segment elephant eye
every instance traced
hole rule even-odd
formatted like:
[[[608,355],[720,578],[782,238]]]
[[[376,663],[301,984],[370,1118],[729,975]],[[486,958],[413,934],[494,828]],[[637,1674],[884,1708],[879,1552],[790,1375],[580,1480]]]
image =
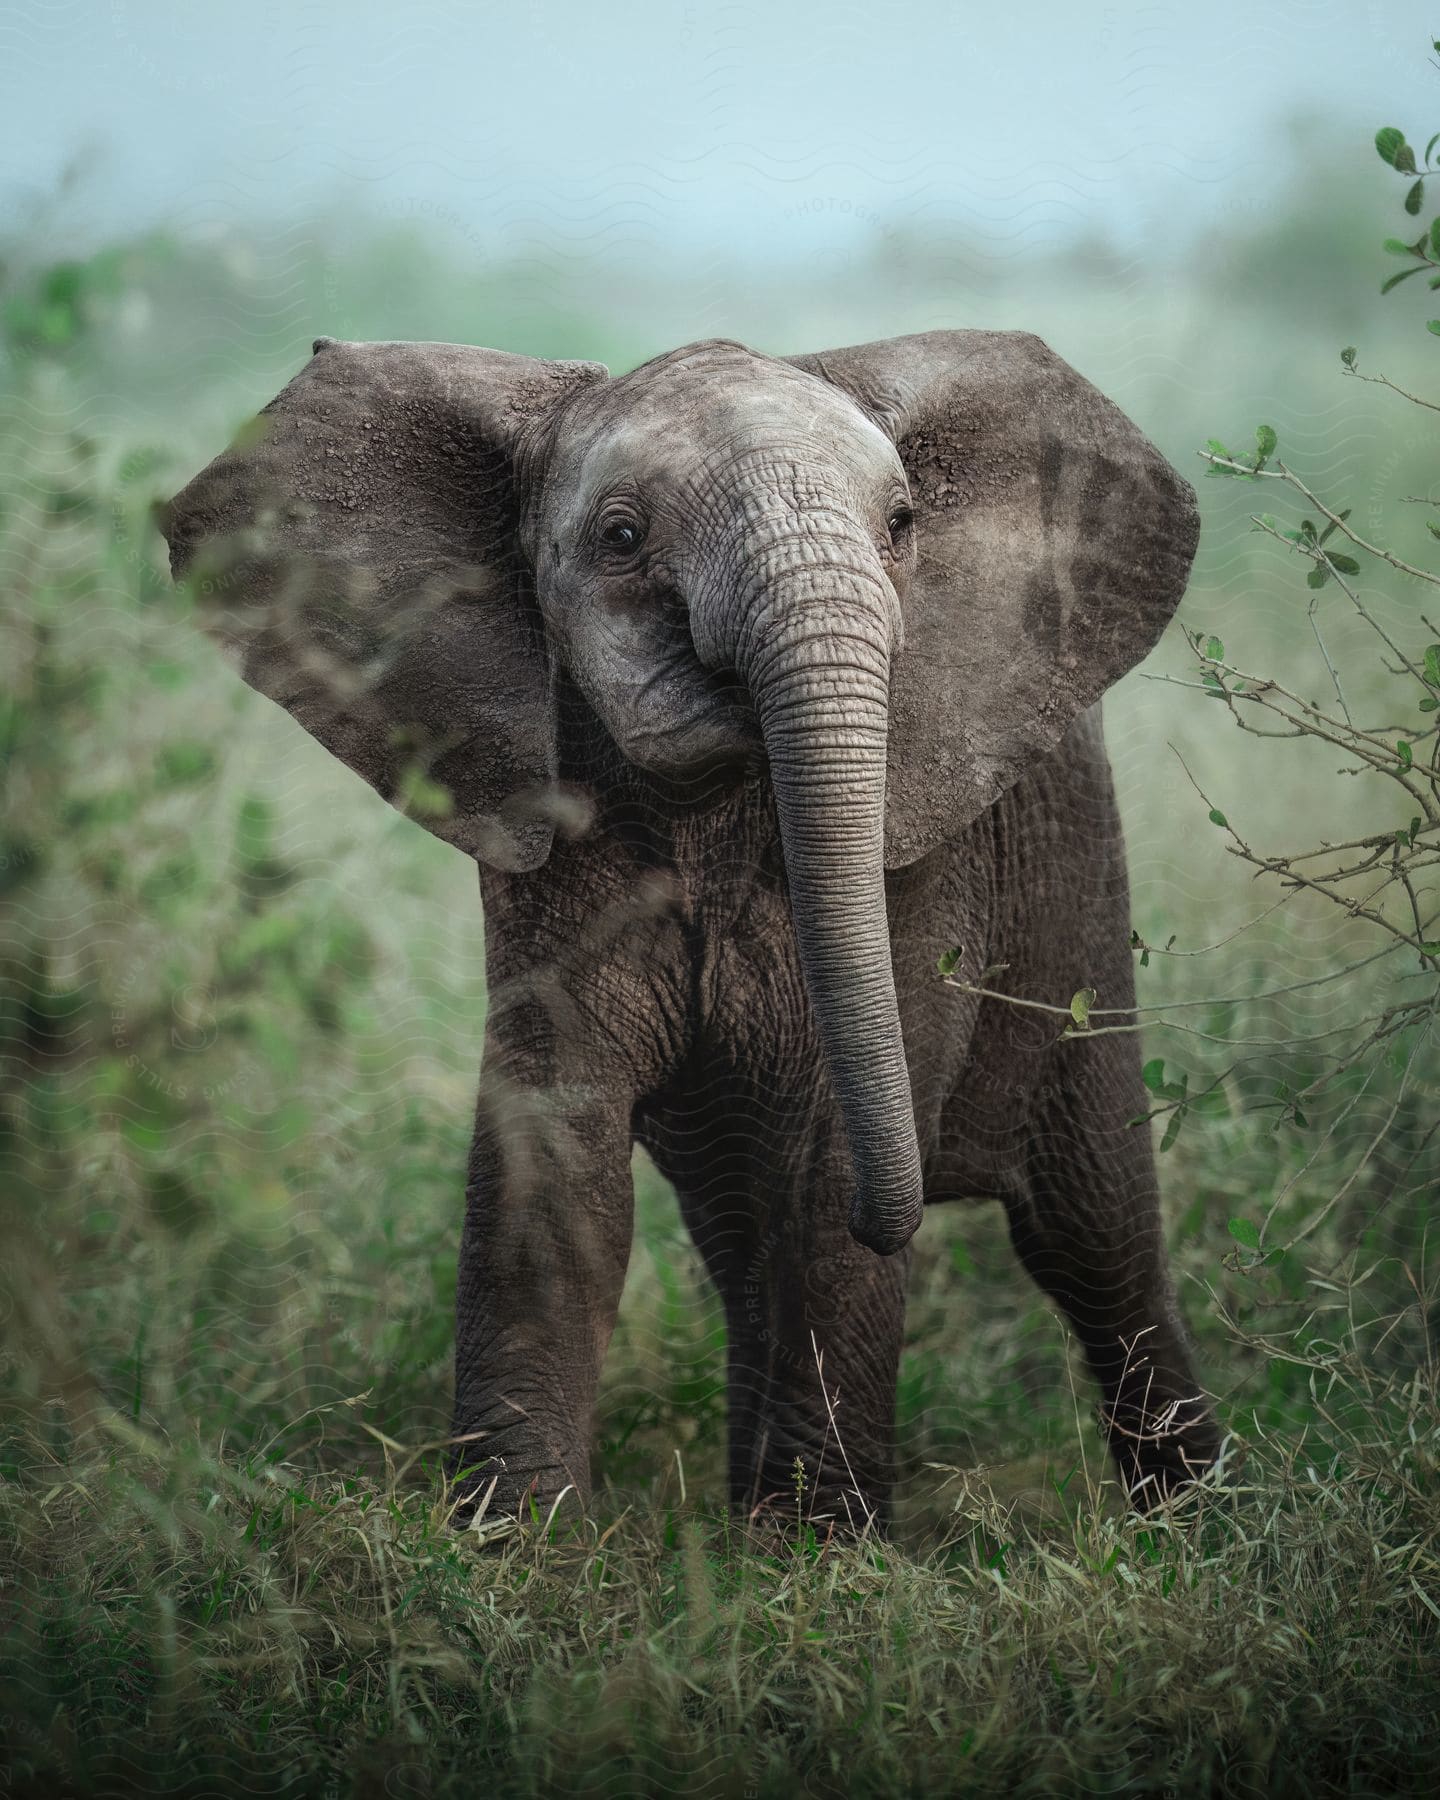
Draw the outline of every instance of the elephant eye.
[[[630,552],[637,548],[643,540],[645,534],[643,525],[632,516],[611,516],[602,522],[599,532],[599,540],[608,549],[621,552]]]
[[[892,511],[887,521],[887,525],[892,541],[900,539],[913,523],[914,515],[912,509],[907,506],[899,506]]]

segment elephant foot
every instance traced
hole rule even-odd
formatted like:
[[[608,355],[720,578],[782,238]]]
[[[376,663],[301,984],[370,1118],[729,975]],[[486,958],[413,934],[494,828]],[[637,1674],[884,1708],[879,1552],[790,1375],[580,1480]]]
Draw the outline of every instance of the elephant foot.
[[[797,1511],[794,1506],[733,1503],[731,1511],[734,1537],[751,1555],[785,1558],[802,1550],[809,1554],[843,1546],[853,1546],[868,1539],[885,1539],[888,1527],[878,1514],[862,1515],[852,1500],[850,1509],[819,1507]]]
[[[1135,1511],[1151,1512],[1205,1477],[1218,1461],[1222,1437],[1210,1409],[1198,1395],[1165,1401],[1149,1397],[1144,1401],[1122,1401],[1102,1411],[1101,1418],[1108,1442]]]
[[[449,1459],[453,1526],[481,1538],[499,1540],[519,1530],[547,1529],[556,1522],[572,1523],[584,1511],[589,1499],[589,1457],[561,1461],[550,1446],[514,1444],[512,1432],[459,1434]]]
[[[731,1480],[731,1513],[744,1530],[778,1546],[793,1547],[797,1541],[853,1542],[865,1538],[886,1535],[890,1524],[889,1479],[834,1480],[828,1463],[816,1468],[817,1459],[795,1456],[783,1472],[772,1467],[759,1477]]]
[[[584,1500],[571,1484],[557,1485],[554,1473],[546,1471],[520,1490],[497,1473],[461,1478],[451,1492],[450,1527],[480,1546],[497,1546],[529,1533],[547,1537],[568,1532],[579,1523],[584,1511]]]

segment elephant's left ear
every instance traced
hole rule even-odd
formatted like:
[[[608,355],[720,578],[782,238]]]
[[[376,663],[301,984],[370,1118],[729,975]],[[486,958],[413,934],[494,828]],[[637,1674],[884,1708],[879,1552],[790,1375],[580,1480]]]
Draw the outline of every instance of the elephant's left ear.
[[[886,832],[886,865],[907,865],[976,818],[1037,759],[1055,748],[1075,718],[1152,649],[1183,594],[1199,531],[1193,491],[1138,429],[1112,404],[1032,334],[944,330],[789,360],[844,390],[895,442],[910,482],[919,560],[904,603],[905,646],[894,664]]]

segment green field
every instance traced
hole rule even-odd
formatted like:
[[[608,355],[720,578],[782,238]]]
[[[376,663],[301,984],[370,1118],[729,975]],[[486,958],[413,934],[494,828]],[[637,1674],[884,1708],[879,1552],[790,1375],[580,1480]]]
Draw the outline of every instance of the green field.
[[[1234,1445],[1214,1488],[1145,1523],[1120,1509],[1093,1418],[1094,1394],[1061,1325],[1017,1267],[993,1209],[932,1215],[920,1235],[899,1399],[903,1485],[894,1543],[752,1538],[724,1515],[724,1326],[667,1190],[640,1165],[637,1241],[602,1398],[591,1521],[535,1521],[485,1547],[449,1530],[442,1474],[460,1196],[486,998],[474,867],[385,806],[226,669],[168,582],[148,506],[177,487],[300,363],[314,334],[456,338],[625,365],[712,331],[785,351],[951,323],[1035,328],[1132,413],[1187,473],[1207,436],[1243,443],[1268,419],[1293,463],[1405,557],[1423,556],[1435,438],[1383,390],[1342,378],[1342,344],[1409,386],[1434,362],[1413,307],[1374,299],[1383,223],[1372,184],[1309,175],[1282,204],[1152,268],[1091,246],[1001,271],[886,233],[840,287],[798,265],[716,285],[714,273],[588,283],[561,266],[477,266],[418,231],[336,227],[199,244],[152,236],[71,265],[24,241],[4,250],[7,409],[17,421],[0,470],[3,822],[0,826],[0,1326],[0,1726],[10,1793],[619,1794],[1376,1794],[1428,1791],[1440,1714],[1440,1449],[1430,1208],[1440,1055],[1420,1032],[1342,1070],[1298,1122],[1274,1108],[1355,1040],[1353,1022],[1428,978],[1392,959],[1328,981],[1375,948],[1362,922],[1303,899],[1241,932],[1278,897],[1228,856],[1178,758],[1255,841],[1288,846],[1406,823],[1323,745],[1244,741],[1200,694],[1145,679],[1194,669],[1181,626],[1106,705],[1143,938],[1179,951],[1141,970],[1141,1000],[1205,1034],[1156,1025],[1145,1052],[1225,1100],[1188,1116],[1161,1164],[1181,1297]],[[1252,493],[1198,480],[1207,530],[1182,622],[1303,686],[1322,677],[1302,572],[1248,526]],[[1413,586],[1387,576],[1372,602],[1395,633],[1424,634]],[[1379,664],[1355,664],[1352,701],[1385,692]],[[1361,656],[1361,636],[1334,612],[1331,654]]]

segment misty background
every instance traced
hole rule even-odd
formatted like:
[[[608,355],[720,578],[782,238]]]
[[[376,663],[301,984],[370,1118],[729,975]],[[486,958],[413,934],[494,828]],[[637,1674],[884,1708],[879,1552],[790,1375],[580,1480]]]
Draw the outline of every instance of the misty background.
[[[1337,351],[1348,343],[1403,386],[1421,382],[1430,344],[1415,324],[1415,287],[1380,305],[1381,238],[1400,224],[1397,182],[1369,147],[1377,123],[1424,121],[1432,87],[1424,7],[1408,4],[1101,8],[621,6],[307,5],[215,10],[116,3],[31,7],[0,28],[10,149],[0,203],[10,282],[67,257],[110,256],[90,309],[85,424],[113,455],[149,446],[156,494],[181,485],[301,364],[315,335],[452,339],[626,367],[679,343],[722,334],[780,353],[956,325],[1035,330],[1124,408],[1192,479],[1206,437],[1247,444],[1263,419],[1312,486],[1385,522],[1402,556],[1425,543],[1420,509],[1396,503],[1432,479],[1412,424],[1382,493],[1374,469],[1398,402],[1342,375]],[[1208,788],[1247,787],[1246,827],[1262,838],[1306,813],[1312,749],[1272,750],[1257,781],[1253,746],[1229,743],[1192,697],[1131,677],[1107,706],[1141,905],[1153,929],[1245,900],[1249,880],[1226,866],[1169,740]],[[1248,535],[1253,494],[1200,482],[1207,529],[1182,622],[1307,670],[1302,585],[1277,548]],[[357,784],[257,703],[245,723],[304,768],[290,795],[317,788],[348,817]],[[1177,626],[1146,672],[1180,671],[1186,646]]]

